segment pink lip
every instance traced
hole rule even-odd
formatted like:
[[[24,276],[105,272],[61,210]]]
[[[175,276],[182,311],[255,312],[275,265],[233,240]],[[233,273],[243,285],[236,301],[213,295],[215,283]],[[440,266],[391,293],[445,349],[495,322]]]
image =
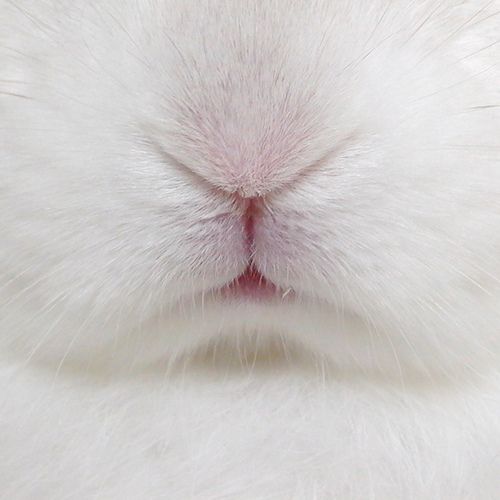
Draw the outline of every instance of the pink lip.
[[[285,291],[270,281],[264,276],[250,263],[243,273],[219,290],[223,298],[238,299],[253,301],[269,300],[278,297],[284,298],[293,293],[291,289]],[[236,194],[234,199],[245,208],[242,220],[248,253],[249,256],[253,253],[255,241],[256,221],[260,216],[262,209],[262,200],[255,198],[243,198]]]
[[[226,296],[240,298],[263,299],[269,298],[278,295],[278,288],[274,284],[270,282],[260,273],[251,266],[249,266],[243,273],[230,283],[223,289],[223,294]]]

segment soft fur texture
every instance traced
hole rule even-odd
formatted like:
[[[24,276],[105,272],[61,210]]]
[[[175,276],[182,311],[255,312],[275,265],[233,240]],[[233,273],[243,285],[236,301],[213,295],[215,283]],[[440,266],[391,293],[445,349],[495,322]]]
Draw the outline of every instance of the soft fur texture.
[[[500,494],[500,2],[496,0],[89,0],[0,0],[0,422],[1,426],[0,497],[8,499],[375,499],[498,499]],[[218,290],[243,272],[249,261],[283,292],[266,301],[239,301]],[[249,198],[260,204],[252,226],[253,245],[249,254],[245,222]]]

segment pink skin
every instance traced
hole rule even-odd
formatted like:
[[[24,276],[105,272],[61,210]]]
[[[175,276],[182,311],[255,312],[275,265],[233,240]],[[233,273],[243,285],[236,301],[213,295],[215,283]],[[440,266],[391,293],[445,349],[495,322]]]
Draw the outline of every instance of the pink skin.
[[[245,231],[246,247],[248,254],[248,265],[244,272],[230,283],[224,286],[222,290],[223,296],[227,297],[248,300],[258,300],[269,299],[276,296],[280,291],[277,286],[272,283],[255,268],[252,262],[255,242],[255,223],[260,215],[262,208],[262,200],[259,198],[244,198],[239,195],[235,195],[238,203],[244,204],[245,210],[242,220]]]

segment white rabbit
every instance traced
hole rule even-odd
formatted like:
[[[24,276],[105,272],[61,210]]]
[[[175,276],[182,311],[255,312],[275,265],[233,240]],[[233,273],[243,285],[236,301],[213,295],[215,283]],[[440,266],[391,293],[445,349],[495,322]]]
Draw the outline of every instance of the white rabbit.
[[[8,499],[376,499],[495,499],[500,497],[500,0],[105,0],[0,0],[0,497]]]

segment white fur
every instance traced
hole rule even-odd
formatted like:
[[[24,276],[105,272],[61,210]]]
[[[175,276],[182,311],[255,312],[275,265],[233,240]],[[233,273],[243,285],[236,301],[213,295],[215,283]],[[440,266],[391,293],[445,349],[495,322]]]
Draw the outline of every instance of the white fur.
[[[45,498],[294,499],[495,499],[500,491],[500,109],[500,1],[316,0],[223,1],[195,0],[0,0],[0,334],[1,427],[0,496],[11,499]],[[264,197],[266,209],[255,224],[254,266],[291,295],[263,304],[226,303],[214,290],[238,276],[247,266],[242,208],[237,197]]]

